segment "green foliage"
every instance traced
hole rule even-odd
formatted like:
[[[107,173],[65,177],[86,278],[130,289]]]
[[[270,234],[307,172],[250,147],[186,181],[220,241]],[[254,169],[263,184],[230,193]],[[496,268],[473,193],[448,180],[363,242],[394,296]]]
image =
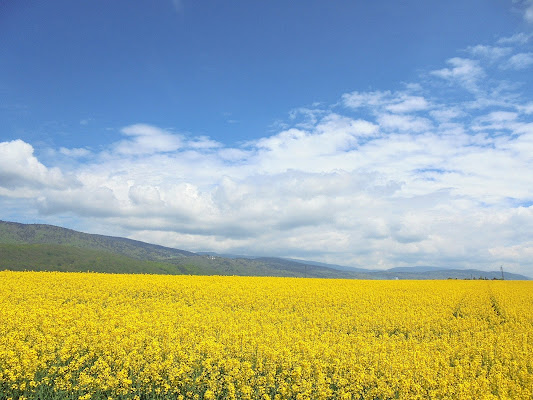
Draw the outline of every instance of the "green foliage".
[[[201,268],[191,265],[180,266],[168,263],[134,259],[129,257],[100,250],[78,248],[70,245],[46,244],[0,244],[0,269],[5,269],[18,271],[29,270],[36,271],[95,272],[118,273],[176,274],[206,274]]]
[[[160,246],[124,238],[84,233],[56,226],[37,224],[24,224],[0,221],[0,243],[19,244],[59,244],[72,246],[77,248],[99,250],[120,254],[135,259],[167,262],[174,259],[192,256],[196,254],[187,251]]]

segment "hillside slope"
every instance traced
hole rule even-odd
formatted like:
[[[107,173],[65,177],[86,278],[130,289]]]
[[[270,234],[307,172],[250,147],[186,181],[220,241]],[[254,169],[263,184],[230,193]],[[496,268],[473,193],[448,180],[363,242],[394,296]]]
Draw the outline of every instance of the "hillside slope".
[[[501,275],[500,271],[487,271],[424,267],[405,267],[388,270],[367,270],[360,268],[355,269],[314,262],[270,257],[225,257],[207,253],[199,254],[124,238],[84,233],[56,226],[39,224],[28,224],[0,221],[0,269],[27,270],[85,271],[127,273],[229,275],[362,279],[499,279]],[[525,280],[530,279],[522,275],[505,273],[505,280]]]
[[[0,243],[0,270],[8,269],[16,271],[31,270],[35,271],[94,272],[117,273],[176,274],[207,274],[211,272],[194,265],[179,265],[154,261],[134,259],[123,255],[101,250],[80,248],[68,245],[52,244],[6,244]]]
[[[12,222],[0,221],[0,243],[11,244],[56,244],[67,245],[79,248],[98,250],[102,250],[141,260],[171,261],[175,259],[193,256],[197,254],[183,250],[175,249],[124,238],[84,233],[61,227],[51,225],[37,224],[24,224]]]

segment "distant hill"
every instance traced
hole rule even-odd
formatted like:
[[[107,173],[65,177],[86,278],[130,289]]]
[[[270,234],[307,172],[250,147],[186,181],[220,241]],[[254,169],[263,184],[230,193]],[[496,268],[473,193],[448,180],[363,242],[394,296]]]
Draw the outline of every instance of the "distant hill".
[[[151,260],[164,261],[173,260],[177,258],[195,256],[195,253],[142,242],[125,238],[83,233],[69,229],[51,225],[37,224],[25,224],[10,222],[0,221],[0,243],[9,244],[58,244],[72,246],[78,248],[101,250],[123,255],[133,258],[143,260]]]
[[[187,266],[179,266],[174,264],[152,261],[134,259],[123,255],[104,251],[57,244],[0,244],[0,269],[6,269],[18,271],[28,270],[41,271],[56,271],[73,272],[86,271],[112,273],[139,273],[162,274],[202,274],[207,272],[197,267]]]
[[[368,273],[369,272],[376,272],[380,270],[367,269],[367,268],[352,267],[335,264],[331,264],[313,261],[296,259],[286,259],[288,260],[304,264],[307,264],[316,266],[320,266],[334,269],[343,271],[356,272]]]
[[[388,271],[393,272],[422,272],[426,273],[427,272],[431,272],[447,270],[447,268],[430,266],[414,266],[412,267],[397,267],[389,269],[388,270]]]
[[[235,259],[242,258],[266,263],[273,268],[280,270],[290,270],[298,273],[302,276],[314,277],[318,275],[329,275],[328,277],[355,279],[413,279],[417,280],[426,279],[501,279],[501,271],[485,271],[473,269],[458,269],[442,267],[426,266],[397,267],[385,270],[368,269],[344,266],[335,264],[330,264],[306,260],[268,257],[250,256],[227,254],[220,254],[213,252],[204,252],[199,254],[204,254],[218,257]],[[505,272],[505,279],[512,280],[528,280],[531,279],[523,275]]]
[[[331,269],[310,266],[308,274],[305,267],[298,263],[286,262],[280,259],[259,259],[231,258],[197,254],[192,252],[155,245],[124,238],[84,233],[56,226],[40,224],[28,224],[0,221],[0,268],[19,270],[23,269],[32,270],[93,271],[125,273],[149,273],[218,275],[316,277],[333,277],[350,278]]]
[[[51,225],[35,224],[28,224],[0,221],[0,269],[21,270],[84,271],[122,273],[179,274],[301,277],[353,279],[497,279],[501,277],[500,271],[488,271],[451,269],[427,266],[409,267],[401,267],[383,271],[349,267],[302,260],[296,260],[272,257],[261,257],[230,255],[221,256],[215,253],[195,253],[124,238],[84,233]],[[505,273],[505,279],[526,280],[530,278],[517,274]]]

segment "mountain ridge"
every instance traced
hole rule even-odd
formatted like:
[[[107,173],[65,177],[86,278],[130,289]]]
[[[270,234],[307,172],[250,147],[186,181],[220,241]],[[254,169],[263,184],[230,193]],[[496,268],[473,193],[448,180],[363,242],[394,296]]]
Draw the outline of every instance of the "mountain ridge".
[[[383,270],[357,268],[311,261],[276,257],[254,256],[222,255],[212,252],[197,253],[120,237],[85,233],[53,225],[41,224],[25,224],[0,220],[0,269],[52,270],[110,272],[216,275],[272,276],[356,279],[500,279],[501,271],[464,270],[429,266],[399,267]],[[526,276],[505,272],[505,279],[530,280]],[[95,260],[91,268],[90,260]]]
[[[125,255],[131,254],[132,250],[138,258],[154,259],[161,259],[184,256],[192,256],[196,255],[195,253],[140,241],[121,237],[85,233],[53,225],[43,224],[24,224],[0,220],[0,243],[37,244],[60,244],[71,245],[75,247],[108,250],[117,253]],[[147,250],[149,254],[143,254],[142,249]]]

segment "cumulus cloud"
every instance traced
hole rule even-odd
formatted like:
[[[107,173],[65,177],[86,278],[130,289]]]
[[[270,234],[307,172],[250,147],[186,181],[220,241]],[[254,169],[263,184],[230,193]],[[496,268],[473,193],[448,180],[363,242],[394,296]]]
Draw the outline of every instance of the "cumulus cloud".
[[[130,237],[194,251],[202,250],[308,258],[347,265],[381,268],[415,264],[488,268],[505,263],[508,270],[533,274],[529,265],[533,227],[533,130],[531,94],[519,86],[502,85],[512,71],[489,66],[515,52],[514,45],[526,46],[524,36],[516,35],[492,46],[475,46],[466,50],[479,59],[451,58],[444,67],[424,75],[419,82],[405,85],[403,90],[352,91],[343,95],[339,104],[327,107],[319,104],[293,110],[284,125],[270,135],[241,145],[229,146],[204,136],[185,135],[148,124],[132,124],[121,129],[122,139],[100,152],[61,148],[56,152],[70,158],[72,178],[55,166],[46,166],[36,158],[32,146],[22,141],[0,143],[0,198],[20,198],[28,208],[37,210],[43,215],[72,215],[97,221],[111,230],[129,233]],[[452,83],[443,90],[442,81]]]
[[[378,120],[380,124],[380,126],[387,130],[395,130],[413,132],[413,133],[422,132],[431,129],[431,123],[428,119],[420,117],[413,116],[397,115],[389,114],[385,114],[380,116]]]
[[[92,218],[93,217],[99,218],[119,215],[123,213],[117,200],[114,191],[107,187],[96,187],[90,188],[86,186],[79,188],[71,188],[60,191],[47,189],[43,191],[41,195],[37,197],[37,208],[43,215],[47,215],[73,213],[80,216]]]
[[[500,246],[489,249],[490,254],[501,259],[503,259],[508,262],[510,261],[512,262],[518,260],[525,262],[533,258],[533,242],[528,242],[520,245]]]
[[[357,147],[360,142],[379,133],[377,125],[361,119],[356,120],[335,114],[329,114],[317,123],[313,130],[309,131],[295,128],[283,131],[278,134],[258,140],[254,145],[258,151],[255,158],[263,167],[264,171],[277,172],[289,169],[305,169],[323,168],[326,166],[317,164],[313,157],[325,158],[337,156]]]
[[[34,188],[48,187],[59,188],[66,186],[67,182],[60,170],[57,168],[48,168],[38,161],[34,154],[34,150],[32,146],[20,140],[16,140],[9,142],[0,142],[0,187],[12,190],[23,187]]]

